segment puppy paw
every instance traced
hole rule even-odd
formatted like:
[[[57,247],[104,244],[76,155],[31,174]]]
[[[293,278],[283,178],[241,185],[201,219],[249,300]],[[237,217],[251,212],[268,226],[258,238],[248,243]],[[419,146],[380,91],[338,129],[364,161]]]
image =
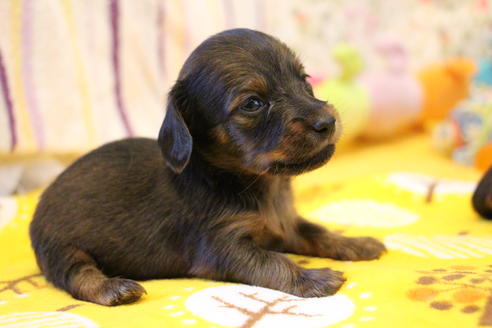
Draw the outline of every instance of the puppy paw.
[[[134,281],[129,279],[117,278],[110,278],[105,280],[102,284],[98,294],[96,298],[97,300],[96,302],[103,305],[110,306],[132,303],[138,300],[146,291],[141,285]]]
[[[340,241],[337,242],[334,253],[333,258],[339,260],[352,261],[371,260],[378,259],[382,254],[386,252],[386,248],[383,243],[371,237],[356,237],[354,238],[344,238]]]
[[[335,294],[341,287],[346,280],[343,276],[342,272],[332,270],[328,268],[321,268],[319,269],[307,269],[303,270],[294,287],[294,289],[291,293],[297,296],[309,298],[310,297],[320,297]]]

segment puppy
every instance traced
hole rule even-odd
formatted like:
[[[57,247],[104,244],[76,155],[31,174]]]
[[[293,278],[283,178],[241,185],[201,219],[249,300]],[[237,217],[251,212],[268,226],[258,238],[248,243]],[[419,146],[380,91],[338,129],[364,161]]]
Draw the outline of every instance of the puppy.
[[[293,206],[290,177],[320,167],[331,157],[340,134],[340,123],[333,107],[315,98],[302,65],[287,46],[271,36],[253,30],[236,29],[220,33],[204,41],[188,58],[169,94],[166,115],[157,140],[139,138],[122,140],[105,145],[80,158],[62,173],[42,195],[30,227],[30,235],[38,263],[47,280],[78,299],[109,306],[134,302],[146,291],[135,280],[180,277],[191,277],[237,282],[274,289],[302,297],[318,297],[335,293],[345,281],[341,273],[330,269],[302,269],[280,252],[345,260],[369,260],[378,258],[386,248],[373,238],[346,238],[300,218]]]

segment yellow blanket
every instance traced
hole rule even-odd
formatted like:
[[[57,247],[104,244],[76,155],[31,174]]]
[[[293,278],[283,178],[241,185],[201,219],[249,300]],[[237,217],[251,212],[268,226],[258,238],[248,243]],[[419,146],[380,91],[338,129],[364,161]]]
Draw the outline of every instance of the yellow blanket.
[[[492,223],[479,218],[470,207],[470,195],[480,175],[476,171],[456,165],[432,152],[425,136],[413,136],[389,144],[375,145],[339,154],[328,166],[296,179],[297,206],[303,215],[347,235],[370,235],[383,239],[389,251],[381,260],[365,262],[339,262],[327,259],[289,256],[305,267],[329,267],[346,272],[347,282],[336,296],[303,299],[271,290],[238,284],[186,279],[157,280],[142,282],[148,293],[136,304],[109,308],[76,300],[47,283],[40,274],[31,250],[27,230],[39,193],[0,200],[0,327],[285,327],[327,327],[352,328],[379,327],[460,327],[492,326]]]

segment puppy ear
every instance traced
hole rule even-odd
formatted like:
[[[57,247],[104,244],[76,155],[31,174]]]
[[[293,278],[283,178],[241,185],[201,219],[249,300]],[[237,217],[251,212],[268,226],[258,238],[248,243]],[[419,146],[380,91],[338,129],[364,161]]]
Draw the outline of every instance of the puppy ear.
[[[177,108],[176,101],[176,88],[172,88],[174,89],[169,93],[169,97],[166,115],[160,130],[158,138],[158,143],[161,149],[166,165],[176,173],[181,173],[189,162],[192,150],[192,137],[186,124],[180,112]]]

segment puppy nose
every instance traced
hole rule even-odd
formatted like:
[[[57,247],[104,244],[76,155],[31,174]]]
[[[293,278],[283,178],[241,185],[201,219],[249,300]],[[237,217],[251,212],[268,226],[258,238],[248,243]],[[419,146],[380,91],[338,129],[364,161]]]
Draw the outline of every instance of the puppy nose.
[[[334,132],[336,120],[335,117],[331,116],[329,118],[325,118],[317,121],[312,124],[312,128],[317,132],[321,134],[326,134]]]

